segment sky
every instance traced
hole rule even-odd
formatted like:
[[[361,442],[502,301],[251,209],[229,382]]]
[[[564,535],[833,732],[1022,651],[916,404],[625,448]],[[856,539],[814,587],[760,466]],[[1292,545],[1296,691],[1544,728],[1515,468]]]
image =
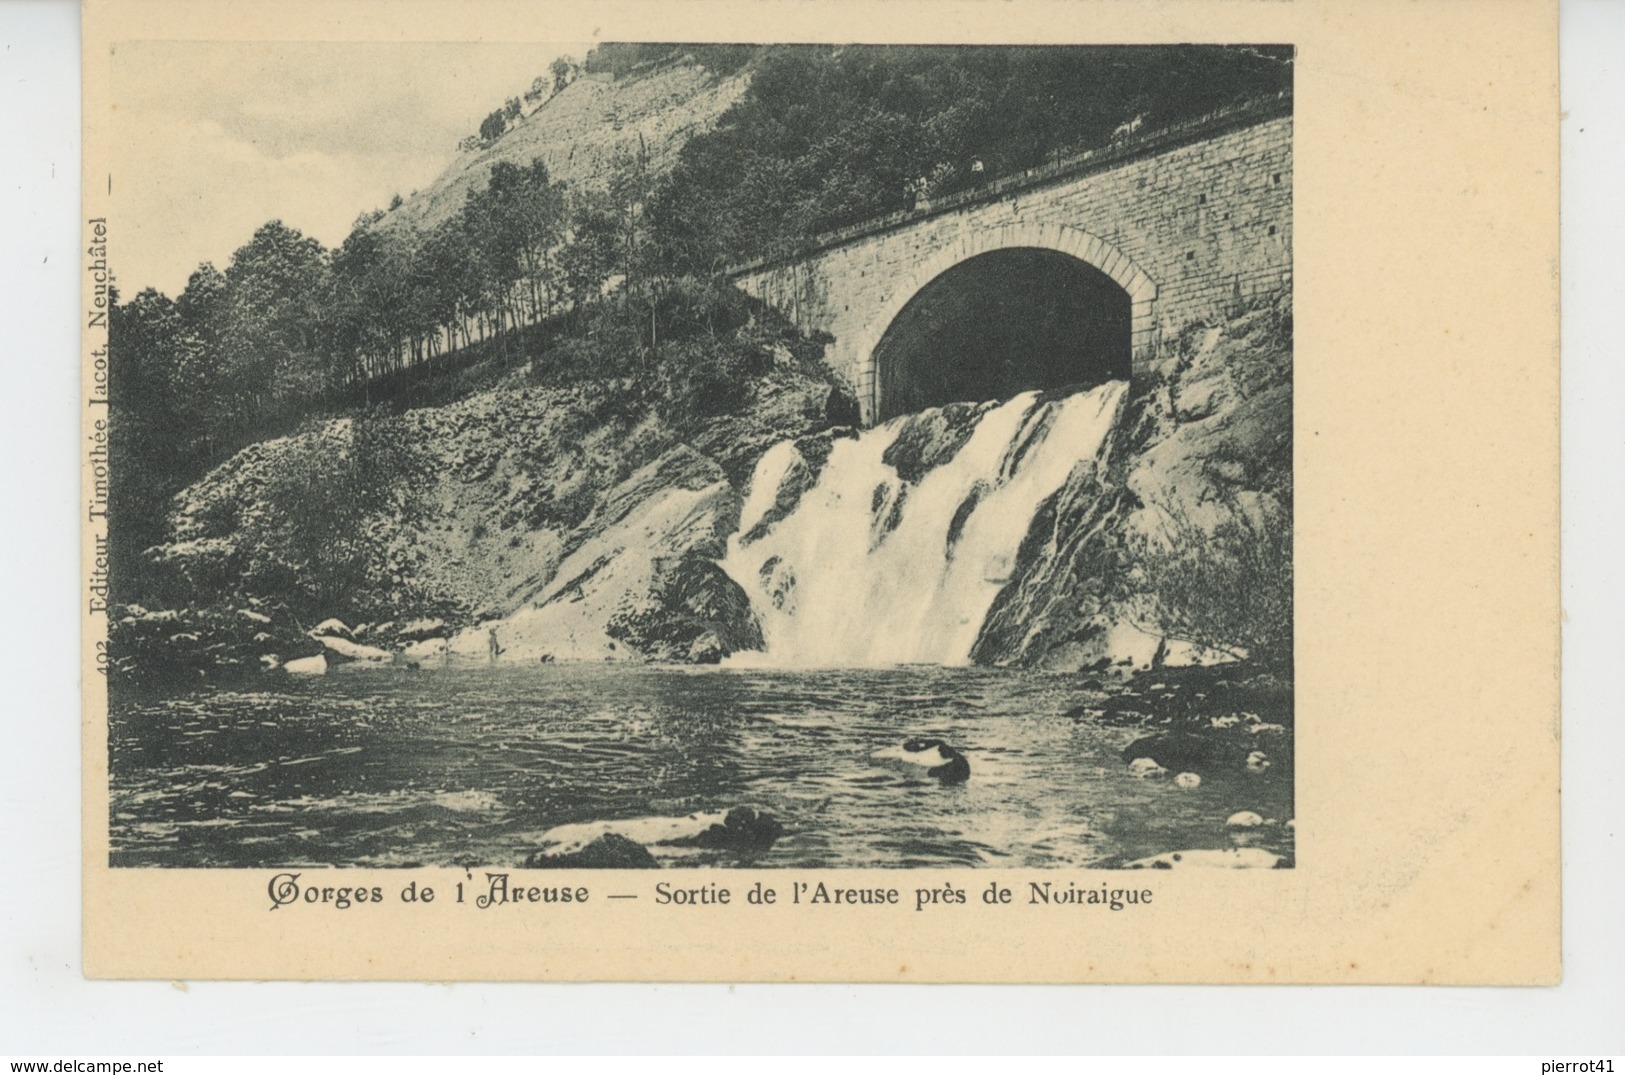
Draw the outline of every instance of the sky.
[[[558,55],[585,56],[585,44],[331,43],[260,43],[163,41],[119,44],[113,58],[111,265],[126,296],[152,285],[174,298],[201,261],[213,261],[221,270],[260,225],[276,218],[332,247],[344,239],[357,216],[431,182],[455,155],[457,143],[508,97],[521,95]]]

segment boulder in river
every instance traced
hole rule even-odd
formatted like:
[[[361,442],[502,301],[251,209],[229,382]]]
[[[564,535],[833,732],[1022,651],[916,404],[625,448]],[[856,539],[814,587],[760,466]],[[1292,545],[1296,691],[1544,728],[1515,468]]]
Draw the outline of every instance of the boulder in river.
[[[332,635],[317,636],[317,641],[321,643],[327,652],[328,659],[344,663],[357,662],[361,663],[386,664],[393,662],[394,656],[389,651],[351,641]]]
[[[324,675],[327,670],[327,659],[325,654],[294,659],[287,662],[280,667],[289,674],[298,675]]]
[[[906,740],[899,748],[890,748],[875,752],[875,758],[894,760],[925,767],[926,774],[946,785],[965,783],[971,775],[969,762],[960,752],[940,739],[917,737]]]
[[[1167,775],[1168,770],[1149,757],[1139,757],[1130,762],[1129,767],[1130,775],[1139,778],[1159,778]]]
[[[318,640],[328,637],[332,637],[350,641],[354,641],[354,634],[348,626],[336,618],[330,618],[318,624],[310,630],[309,636]]]

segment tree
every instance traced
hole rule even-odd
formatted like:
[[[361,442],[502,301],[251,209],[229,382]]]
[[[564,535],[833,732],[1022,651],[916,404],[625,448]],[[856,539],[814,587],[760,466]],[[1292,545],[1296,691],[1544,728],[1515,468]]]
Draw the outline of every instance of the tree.
[[[650,168],[647,150],[640,140],[640,148],[636,153],[622,151],[614,157],[608,190],[610,203],[617,218],[620,232],[621,267],[629,292],[645,290],[654,276],[646,217],[647,208],[655,190],[655,178]]]
[[[496,331],[502,332],[511,324],[532,323],[550,314],[560,285],[557,251],[565,237],[565,200],[562,188],[552,182],[544,163],[538,157],[525,169],[507,160],[493,165],[485,190],[471,190],[458,220],[467,247],[468,261],[458,267],[465,295],[475,279],[479,282],[481,299],[471,307],[494,314]]]
[[[257,230],[251,241],[236,252],[226,272],[225,329],[222,339],[224,378],[232,388],[226,402],[234,418],[251,427],[287,418],[325,394],[333,384],[322,343],[327,310],[328,258],[320,243],[275,219]]]
[[[580,67],[570,56],[560,56],[551,63],[549,69],[552,76],[552,91],[556,94],[560,92],[578,77]]]
[[[226,446],[233,444],[233,433],[224,405],[227,388],[225,380],[223,335],[227,330],[228,279],[211,263],[205,262],[193,273],[174,306],[180,323],[169,391],[183,428],[193,436],[193,452],[206,466],[219,461]]]
[[[285,449],[286,458],[270,477],[260,494],[266,509],[247,519],[240,545],[250,553],[248,586],[285,597],[296,614],[312,619],[330,615],[361,618],[388,612],[387,597],[401,593],[400,565],[391,562],[393,551],[380,537],[392,521],[413,516],[423,508],[421,490],[428,465],[424,453],[405,438],[399,424],[363,413],[315,434],[292,439]]]
[[[622,261],[622,230],[611,200],[603,192],[578,192],[572,203],[567,241],[558,255],[564,289],[572,308],[572,318],[577,325],[582,324],[586,308],[600,298],[605,286]]]
[[[482,122],[479,129],[479,137],[484,144],[494,143],[505,133],[506,125],[502,110],[498,109],[489,114]]]
[[[485,193],[473,201],[486,223],[485,237],[500,280],[509,286],[518,282],[529,320],[539,319],[550,309],[553,286],[552,252],[563,239],[564,203],[562,192],[552,183],[544,163],[538,157],[525,169],[506,161],[493,166]]]
[[[970,184],[974,173],[988,180],[1052,161],[1061,155],[1106,144],[1116,126],[1138,115],[1157,126],[1202,114],[1237,100],[1291,87],[1291,49],[1176,46],[1091,48],[1049,47],[774,46],[753,53],[751,86],[711,130],[687,141],[651,210],[667,260],[686,271],[713,272],[725,264],[780,253],[816,234],[908,207],[922,179],[930,197],[950,194]],[[657,57],[647,46],[604,45],[588,57],[588,67],[621,73]],[[715,57],[724,68],[736,58]]]
[[[444,221],[432,231],[419,248],[417,269],[422,281],[418,289],[425,297],[427,315],[446,332],[448,347],[458,347],[458,332],[463,333],[463,346],[472,342],[467,327],[478,311],[478,299],[481,291],[476,258],[460,216],[454,216]]]
[[[110,394],[118,403],[109,416],[108,464],[112,478],[109,484],[108,511],[110,553],[109,578],[116,602],[134,601],[141,595],[144,567],[141,552],[162,539],[168,500],[182,485],[187,474],[184,444],[178,452],[176,440],[185,437],[187,425],[177,408],[179,376],[174,366],[184,329],[173,302],[150,287],[125,304],[114,299],[109,320],[109,364]]]

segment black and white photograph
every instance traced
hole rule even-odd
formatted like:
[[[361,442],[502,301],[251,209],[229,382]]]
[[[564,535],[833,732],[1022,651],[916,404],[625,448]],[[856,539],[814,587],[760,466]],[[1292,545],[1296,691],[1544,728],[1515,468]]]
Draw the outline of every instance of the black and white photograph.
[[[116,868],[1288,868],[1294,866],[1293,46],[1267,43],[1114,46],[154,41],[117,42],[111,60],[109,217],[102,221],[106,431],[87,505],[108,527],[90,597],[107,617],[109,864]]]

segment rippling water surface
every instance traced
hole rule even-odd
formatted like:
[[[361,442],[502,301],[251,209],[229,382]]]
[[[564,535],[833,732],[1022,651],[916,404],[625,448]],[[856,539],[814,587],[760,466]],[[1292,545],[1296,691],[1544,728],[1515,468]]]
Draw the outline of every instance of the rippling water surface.
[[[1289,784],[1246,774],[1209,778],[1193,791],[1130,776],[1119,751],[1145,732],[1069,718],[1065,713],[1090,697],[1074,676],[936,667],[804,672],[575,665],[352,671],[249,691],[207,690],[177,698],[120,698],[111,722],[113,864],[121,866],[518,865],[546,829],[570,823],[758,806],[778,817],[786,832],[770,850],[753,854],[694,851],[664,855],[668,865],[843,866],[1105,866],[1174,849],[1230,846],[1223,820],[1240,809],[1283,820],[1291,816]],[[968,783],[949,787],[874,754],[918,735],[940,736],[966,754],[973,770]]]

